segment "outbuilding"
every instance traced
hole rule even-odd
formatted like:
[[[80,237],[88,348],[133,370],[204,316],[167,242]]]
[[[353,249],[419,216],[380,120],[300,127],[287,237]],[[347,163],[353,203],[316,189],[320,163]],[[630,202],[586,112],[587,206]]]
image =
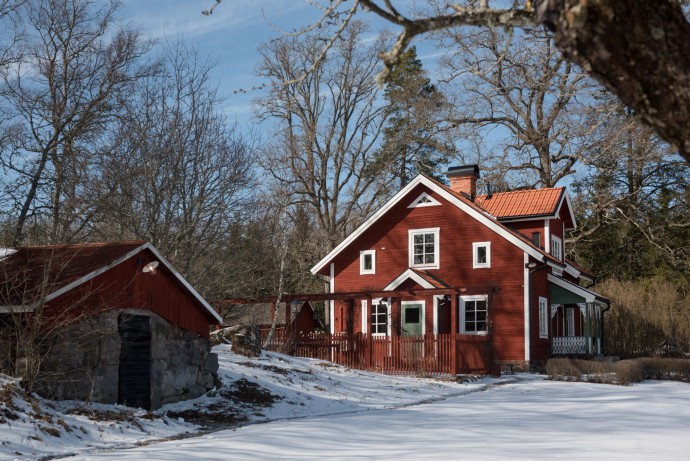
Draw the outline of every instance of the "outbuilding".
[[[173,402],[198,397],[214,387],[217,377],[218,357],[210,351],[209,326],[221,323],[221,317],[214,310],[152,244],[142,241],[116,242],[25,247],[3,251],[0,257],[0,367],[4,372],[23,377],[27,387],[48,398],[86,400],[105,403],[116,403],[151,409]]]

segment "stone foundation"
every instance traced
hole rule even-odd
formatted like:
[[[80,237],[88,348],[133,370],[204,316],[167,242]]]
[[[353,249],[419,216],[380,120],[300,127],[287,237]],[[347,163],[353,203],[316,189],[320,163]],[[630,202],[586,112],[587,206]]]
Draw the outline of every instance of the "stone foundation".
[[[207,338],[201,337],[196,333],[178,328],[152,312],[132,309],[112,311],[88,318],[69,328],[53,341],[53,346],[42,363],[40,377],[36,382],[34,388],[38,393],[48,398],[59,400],[80,400],[107,403],[118,403],[119,376],[120,338],[118,330],[118,318],[121,313],[149,316],[151,324],[151,405],[153,410],[165,404],[198,397],[214,387],[217,378],[218,360],[217,355],[210,352],[211,345]]]

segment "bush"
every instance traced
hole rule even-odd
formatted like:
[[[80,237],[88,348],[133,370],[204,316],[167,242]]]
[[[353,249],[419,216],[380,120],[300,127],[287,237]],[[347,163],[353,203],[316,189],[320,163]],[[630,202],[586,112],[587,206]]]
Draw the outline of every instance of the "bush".
[[[626,385],[648,379],[675,380],[679,381],[690,382],[690,359],[647,358],[635,359],[616,362],[605,362],[589,360],[562,358],[554,358],[547,361],[546,368],[548,379],[568,381],[582,381]]]

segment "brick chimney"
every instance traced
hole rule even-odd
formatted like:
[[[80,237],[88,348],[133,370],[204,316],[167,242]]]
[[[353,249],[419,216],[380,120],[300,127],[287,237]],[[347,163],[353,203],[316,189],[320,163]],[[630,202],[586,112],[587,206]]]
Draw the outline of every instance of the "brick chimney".
[[[465,165],[463,166],[450,167],[446,173],[446,174],[450,182],[450,187],[454,192],[462,194],[471,200],[474,201],[476,194],[476,184],[477,180],[480,176],[478,165]]]

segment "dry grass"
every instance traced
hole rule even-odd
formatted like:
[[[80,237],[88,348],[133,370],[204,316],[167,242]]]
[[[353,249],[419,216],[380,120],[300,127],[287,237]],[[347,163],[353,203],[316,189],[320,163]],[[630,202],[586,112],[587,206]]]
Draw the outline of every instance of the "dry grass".
[[[550,379],[569,381],[580,381],[626,385],[646,379],[655,379],[674,380],[690,382],[690,359],[644,358],[609,362],[564,358],[555,358],[548,361],[546,367],[546,373]]]

